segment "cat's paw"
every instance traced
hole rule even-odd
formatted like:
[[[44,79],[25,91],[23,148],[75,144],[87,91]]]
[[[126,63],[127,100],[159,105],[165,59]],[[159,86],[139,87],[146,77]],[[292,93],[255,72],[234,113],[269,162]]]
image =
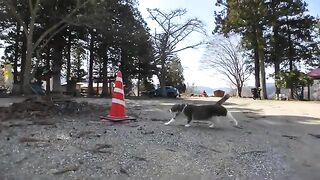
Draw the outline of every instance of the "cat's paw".
[[[190,127],[191,125],[190,124],[186,124],[185,127]]]

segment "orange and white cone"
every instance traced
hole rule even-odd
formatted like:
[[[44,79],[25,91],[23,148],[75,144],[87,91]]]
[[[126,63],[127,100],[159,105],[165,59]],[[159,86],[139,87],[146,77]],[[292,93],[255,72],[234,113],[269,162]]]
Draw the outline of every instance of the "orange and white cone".
[[[112,103],[111,108],[107,117],[101,117],[102,120],[119,121],[126,120],[130,120],[134,119],[126,115],[126,109],[124,97],[123,83],[122,79],[122,75],[121,71],[118,71],[117,74],[115,83],[115,87],[113,91]]]

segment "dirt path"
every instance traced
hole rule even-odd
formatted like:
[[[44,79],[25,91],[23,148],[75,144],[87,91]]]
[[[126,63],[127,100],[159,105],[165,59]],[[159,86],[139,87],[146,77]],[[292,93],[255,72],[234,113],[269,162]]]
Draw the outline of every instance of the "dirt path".
[[[105,112],[95,112],[73,116],[59,116],[43,120],[54,122],[46,125],[29,125],[31,120],[12,120],[8,122],[1,122],[2,130],[0,134],[0,170],[4,179],[23,179],[27,177],[72,178],[113,178],[148,179],[152,178],[161,179],[200,179],[200,176],[204,179],[319,179],[320,159],[320,139],[315,137],[319,133],[319,103],[305,102],[259,101],[232,98],[227,101],[226,106],[239,121],[242,128],[236,128],[222,122],[216,129],[209,128],[207,124],[194,123],[191,127],[185,128],[183,119],[170,126],[162,125],[172,117],[168,111],[172,104],[181,102],[194,103],[210,103],[219,99],[213,98],[204,98],[202,99],[172,100],[153,99],[149,100],[127,100],[128,114],[137,117],[137,121],[126,123],[103,123],[99,121],[98,116],[106,114],[109,109],[110,99],[84,99],[90,103],[99,104],[105,107]]]

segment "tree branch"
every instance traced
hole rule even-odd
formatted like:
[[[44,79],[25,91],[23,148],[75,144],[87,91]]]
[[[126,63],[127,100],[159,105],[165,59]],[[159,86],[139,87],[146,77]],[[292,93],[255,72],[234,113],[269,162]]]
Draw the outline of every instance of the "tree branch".
[[[193,45],[187,46],[183,48],[170,52],[172,53],[176,53],[180,51],[188,49],[197,47],[198,46],[203,45],[203,44],[201,41],[200,43]]]
[[[161,21],[151,12],[154,11],[159,13],[160,12],[159,9],[152,9],[154,10],[150,9],[147,9],[147,10],[149,13],[152,19],[156,21],[166,33],[168,33],[170,32],[167,32],[165,26],[164,28],[164,23],[163,22],[159,22]],[[166,19],[166,16],[162,14],[161,15]]]
[[[67,24],[65,24],[63,25],[48,37],[45,41],[41,46],[39,49],[40,52],[42,48],[43,49],[50,41],[55,35],[64,29],[69,25]]]
[[[88,0],[86,1],[80,5],[79,5],[74,9],[65,17],[57,23],[44,32],[38,39],[35,43],[33,47],[33,50],[37,49],[36,48],[46,36],[56,29],[61,25],[64,23],[67,23],[67,19],[73,15],[80,9],[90,2],[90,0]]]
[[[217,43],[213,42],[209,43],[207,47],[207,53],[206,57],[210,57],[210,53],[214,53],[214,59],[206,60],[202,59],[201,61],[202,67],[207,68],[211,67],[215,68],[218,72],[227,77],[230,82],[238,88],[242,89],[244,82],[250,77],[250,73],[251,71],[247,65],[242,57],[238,47],[231,43],[230,39],[226,39],[220,40],[219,38]]]
[[[15,7],[12,3],[13,3],[12,0],[8,0],[7,2],[7,6],[10,13],[11,11],[11,13],[18,22],[22,25],[23,29],[24,32],[27,37],[28,34],[28,29],[26,24],[22,19],[20,15],[18,13]]]

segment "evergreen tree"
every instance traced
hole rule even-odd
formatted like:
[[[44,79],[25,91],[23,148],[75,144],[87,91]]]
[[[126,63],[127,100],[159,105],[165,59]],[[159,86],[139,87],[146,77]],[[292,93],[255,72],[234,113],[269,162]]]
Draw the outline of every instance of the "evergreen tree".
[[[169,61],[167,67],[166,85],[167,86],[172,86],[176,87],[179,91],[180,93],[185,92],[185,87],[183,73],[183,68],[180,59],[176,56],[174,56],[170,62]]]
[[[317,46],[317,42],[313,36],[314,26],[315,22],[315,18],[307,14],[307,4],[300,0],[283,0],[281,1],[277,0],[273,0],[268,3],[268,25],[271,30],[267,40],[268,48],[266,53],[267,55],[267,62],[273,63],[275,68],[275,79],[278,80],[280,71],[287,69],[292,72],[298,68],[296,64],[300,62],[305,64],[313,59],[313,54]],[[294,90],[294,85],[292,84],[290,85],[291,93],[291,98],[293,98]],[[275,86],[277,87],[276,94],[280,94],[280,87]],[[280,66],[282,63],[282,69]]]
[[[254,54],[255,66],[256,86],[260,84],[261,88],[262,98],[266,99],[267,97],[265,77],[265,51],[266,43],[264,35],[264,31],[266,27],[266,21],[267,7],[265,2],[260,0],[249,0],[245,1],[231,0],[218,0],[216,5],[223,8],[220,12],[215,12],[215,20],[217,25],[214,32],[218,33],[222,33],[226,35],[231,32],[239,33],[242,37],[242,41],[246,48],[251,49]],[[258,73],[259,75],[260,83],[258,83]]]
[[[1,33],[2,39],[6,38],[10,44],[6,50],[7,59],[18,59],[17,64],[21,64],[21,73],[27,76],[21,79],[30,79],[32,69],[38,69],[38,66],[46,66],[47,69],[51,69],[54,82],[53,90],[59,93],[61,92],[60,85],[62,75],[66,75],[66,80],[69,83],[73,75],[79,82],[85,73],[83,65],[86,59],[84,59],[85,52],[89,50],[90,62],[89,71],[87,75],[91,88],[94,78],[103,78],[104,89],[106,89],[107,79],[117,68],[121,51],[122,59],[121,69],[125,71],[124,81],[129,85],[132,79],[145,75],[152,76],[153,68],[152,64],[153,58],[153,53],[149,34],[145,23],[137,9],[137,2],[133,0],[118,0],[102,1],[84,0],[72,0],[68,1],[48,0],[25,1],[19,0],[9,0],[0,2],[1,14],[1,30],[10,30],[10,34]],[[27,93],[29,80],[22,82]],[[19,23],[23,32],[19,32]],[[74,67],[75,63],[77,66],[76,71]],[[77,58],[72,57],[76,54]],[[80,49],[84,49],[77,52],[76,51]]]

